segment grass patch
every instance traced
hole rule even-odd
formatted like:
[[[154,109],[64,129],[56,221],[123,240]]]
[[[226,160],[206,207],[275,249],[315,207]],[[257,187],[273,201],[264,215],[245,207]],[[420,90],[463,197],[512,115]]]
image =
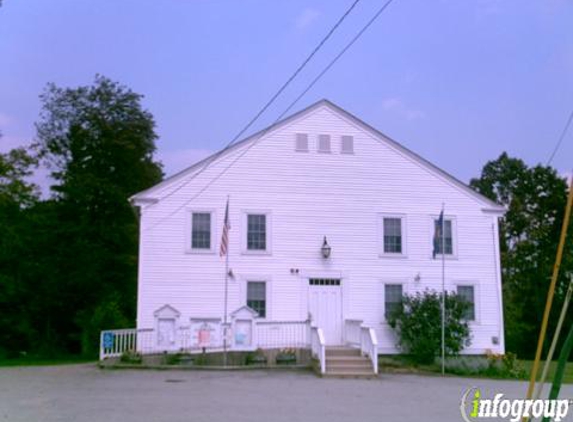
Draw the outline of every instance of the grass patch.
[[[94,362],[97,360],[92,357],[69,356],[50,358],[31,356],[24,356],[20,357],[7,359],[0,359],[0,367],[34,366],[48,366],[57,365],[74,364]]]
[[[484,356],[461,356],[452,358],[446,358],[446,374],[467,377],[471,377],[495,379],[515,379],[528,380],[534,362],[530,360],[516,360],[515,371],[509,372],[502,369],[496,361],[492,366],[491,360]],[[382,372],[395,373],[441,374],[441,363],[437,359],[433,364],[425,365],[415,364],[408,356],[400,355],[381,355],[379,358],[379,367]],[[573,384],[573,362],[568,362],[562,383]],[[557,366],[557,362],[552,362],[547,382],[551,383]],[[541,366],[539,372],[541,373]]]
[[[568,362],[566,365],[565,371],[563,379],[563,383],[568,383],[573,384],[573,362]],[[520,360],[521,363],[525,370],[527,374],[527,379],[529,379],[533,365],[533,360]],[[557,362],[553,361],[550,365],[549,374],[547,378],[548,382],[552,382],[555,372],[557,366]],[[543,369],[544,362],[541,361],[538,374],[540,376]]]

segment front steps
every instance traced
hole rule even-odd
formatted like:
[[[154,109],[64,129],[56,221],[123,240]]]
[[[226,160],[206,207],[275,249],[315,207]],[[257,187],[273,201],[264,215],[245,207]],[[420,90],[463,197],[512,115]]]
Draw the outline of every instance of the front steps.
[[[368,379],[377,377],[373,370],[371,360],[367,357],[362,356],[359,349],[347,347],[326,347],[326,373],[321,375],[324,377],[349,378],[364,378]]]

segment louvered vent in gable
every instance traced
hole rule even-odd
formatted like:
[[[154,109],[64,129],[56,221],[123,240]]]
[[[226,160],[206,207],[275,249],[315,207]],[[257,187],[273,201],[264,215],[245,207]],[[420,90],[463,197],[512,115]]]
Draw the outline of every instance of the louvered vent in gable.
[[[353,136],[345,135],[341,137],[341,153],[346,154],[353,154],[354,152],[354,141]]]
[[[296,135],[295,146],[295,150],[299,152],[307,152],[309,151],[309,147],[308,134],[304,133],[297,133]]]
[[[331,151],[331,139],[330,135],[325,135],[323,134],[318,136],[318,151],[321,152],[326,153],[330,153]]]

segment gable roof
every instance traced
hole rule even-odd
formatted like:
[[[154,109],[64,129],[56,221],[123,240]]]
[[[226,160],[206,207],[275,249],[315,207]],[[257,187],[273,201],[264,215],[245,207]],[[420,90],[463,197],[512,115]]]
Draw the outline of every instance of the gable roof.
[[[245,145],[256,141],[261,137],[267,135],[308,114],[320,108],[325,107],[356,125],[376,138],[387,144],[449,182],[456,187],[483,203],[486,211],[502,213],[506,211],[504,207],[475,191],[466,184],[401,144],[382,132],[327,99],[322,99],[295,113],[237,142],[231,146],[223,149],[199,161],[187,168],[171,176],[154,186],[130,197],[130,201],[136,205],[148,202],[155,202],[159,199],[152,196],[153,192],[174,182],[200,169],[211,161],[216,160]]]

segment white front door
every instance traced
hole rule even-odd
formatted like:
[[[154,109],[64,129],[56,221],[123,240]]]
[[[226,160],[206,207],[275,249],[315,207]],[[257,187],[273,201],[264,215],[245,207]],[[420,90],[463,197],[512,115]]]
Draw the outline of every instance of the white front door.
[[[342,296],[341,283],[340,279],[309,279],[309,310],[312,325],[322,329],[324,333],[326,345],[342,345]]]

